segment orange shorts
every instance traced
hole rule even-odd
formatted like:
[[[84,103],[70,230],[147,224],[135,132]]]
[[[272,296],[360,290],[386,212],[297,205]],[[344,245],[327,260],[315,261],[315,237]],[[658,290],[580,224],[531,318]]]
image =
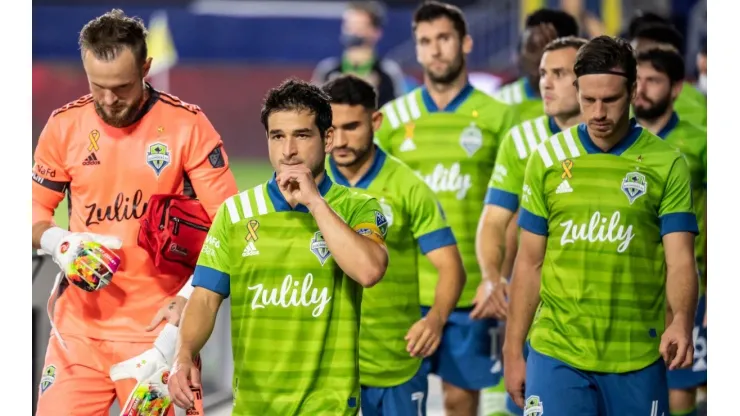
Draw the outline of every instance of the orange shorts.
[[[109,370],[113,365],[142,353],[151,348],[153,344],[149,342],[136,343],[115,341],[97,340],[79,336],[62,335],[69,350],[65,350],[52,333],[46,352],[44,367],[38,393],[37,416],[108,416],[114,399],[118,399],[121,409],[137,383],[135,379],[122,380],[114,382],[110,379]],[[173,405],[166,415],[175,416]],[[202,409],[202,403],[196,403],[197,408]]]

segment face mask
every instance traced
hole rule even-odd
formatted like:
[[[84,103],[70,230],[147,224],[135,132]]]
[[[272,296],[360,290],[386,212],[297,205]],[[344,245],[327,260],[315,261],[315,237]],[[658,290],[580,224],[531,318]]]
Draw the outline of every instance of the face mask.
[[[707,95],[707,74],[700,74],[697,83],[697,88],[705,95]]]
[[[363,46],[367,43],[365,38],[357,35],[352,34],[348,34],[342,33],[340,40],[342,44],[345,48],[349,48]]]

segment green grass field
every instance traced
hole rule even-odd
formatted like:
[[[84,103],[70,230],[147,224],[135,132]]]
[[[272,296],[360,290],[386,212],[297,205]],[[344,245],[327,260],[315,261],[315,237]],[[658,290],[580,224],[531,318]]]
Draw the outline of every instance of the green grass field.
[[[235,176],[239,190],[244,190],[268,180],[272,172],[272,168],[268,160],[263,159],[259,160],[230,160],[232,170]],[[68,226],[68,207],[66,198],[59,206],[55,213],[55,221],[61,227],[66,229]]]

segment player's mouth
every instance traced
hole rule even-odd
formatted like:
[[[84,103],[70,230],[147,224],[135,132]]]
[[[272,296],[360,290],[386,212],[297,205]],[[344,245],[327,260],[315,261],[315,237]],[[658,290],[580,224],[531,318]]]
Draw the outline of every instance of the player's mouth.
[[[545,101],[550,102],[555,101],[557,97],[554,95],[549,94],[545,94],[544,99]]]
[[[352,151],[348,149],[334,149],[332,152],[333,156],[340,158],[344,158],[353,155]]]

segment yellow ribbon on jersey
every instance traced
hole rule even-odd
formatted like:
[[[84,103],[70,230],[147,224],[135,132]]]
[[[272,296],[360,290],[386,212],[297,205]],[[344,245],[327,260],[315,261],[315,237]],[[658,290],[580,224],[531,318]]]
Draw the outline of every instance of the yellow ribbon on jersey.
[[[90,144],[87,149],[90,152],[94,151],[98,151],[99,149],[98,141],[100,137],[98,130],[92,130],[89,135],[89,140]]]
[[[258,239],[257,231],[259,227],[259,222],[256,220],[250,220],[247,225],[248,234],[247,237],[247,241],[255,241],[255,243]]]
[[[562,166],[564,171],[561,175],[561,178],[564,179],[568,178],[572,178],[572,173],[571,171],[573,166],[573,162],[569,159],[567,159],[562,162]]]

